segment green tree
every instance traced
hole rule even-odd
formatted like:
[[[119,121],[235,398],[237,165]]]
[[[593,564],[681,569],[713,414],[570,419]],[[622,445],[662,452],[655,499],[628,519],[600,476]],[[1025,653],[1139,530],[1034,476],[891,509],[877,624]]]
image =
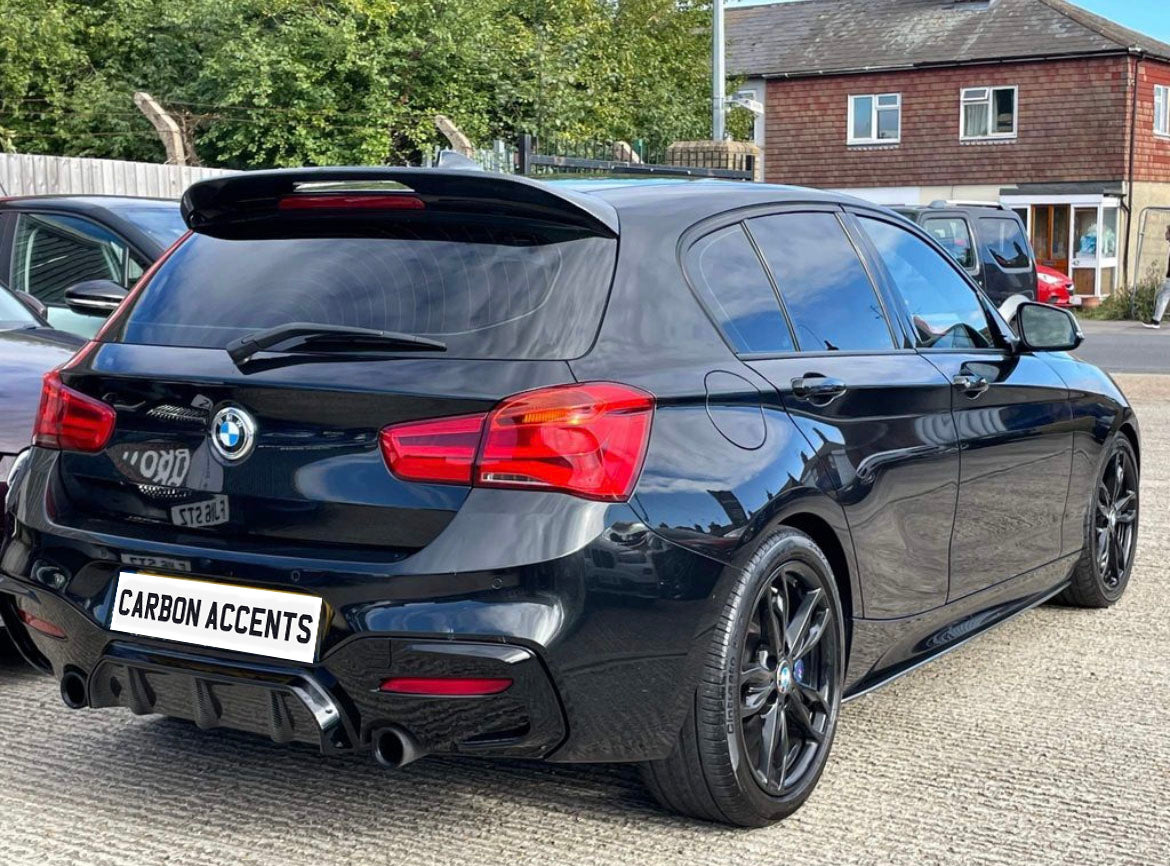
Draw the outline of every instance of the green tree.
[[[412,162],[441,141],[432,119],[438,111],[448,115],[477,143],[528,132],[574,139],[643,139],[655,150],[676,139],[706,136],[708,124],[709,7],[699,0],[179,0],[42,0],[34,12],[24,0],[0,0],[9,27],[0,35],[0,131],[22,150],[159,161],[163,150],[152,128],[131,102],[134,90],[148,90],[179,117],[187,138],[203,163],[242,168],[306,164]]]

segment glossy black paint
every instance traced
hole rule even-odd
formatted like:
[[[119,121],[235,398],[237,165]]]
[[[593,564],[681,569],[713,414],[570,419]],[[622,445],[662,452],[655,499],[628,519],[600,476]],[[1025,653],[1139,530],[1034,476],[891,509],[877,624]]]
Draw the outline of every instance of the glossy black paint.
[[[872,354],[823,353],[737,358],[693,295],[681,265],[689,242],[708,229],[795,206],[863,213],[869,205],[827,194],[760,185],[593,183],[577,184],[573,196],[596,196],[620,223],[620,255],[605,317],[591,351],[567,362],[464,362],[434,358],[300,363],[241,374],[221,351],[104,344],[65,374],[66,383],[118,406],[118,439],[103,455],[58,454],[34,448],[8,497],[12,527],[0,560],[0,599],[50,620],[66,628],[67,641],[29,633],[36,652],[58,677],[73,668],[85,674],[200,665],[209,688],[232,682],[257,658],[111,635],[105,628],[118,569],[139,568],[321,595],[332,613],[318,662],[261,671],[265,689],[285,689],[290,677],[312,678],[336,697],[351,736],[344,749],[367,749],[369,732],[387,723],[406,725],[430,750],[530,756],[565,761],[625,761],[661,757],[670,750],[693,696],[701,654],[731,579],[770,529],[791,524],[812,535],[833,565],[849,627],[846,696],[859,694],[1061,589],[1080,548],[1080,526],[1106,440],[1119,431],[1138,437],[1132,410],[1107,376],[1067,354],[1022,355],[1002,321],[1001,346],[993,352],[920,352],[905,347],[908,324],[878,280],[899,348]],[[610,505],[551,493],[412,485],[393,479],[382,466],[373,433],[391,421],[483,410],[513,391],[574,380],[616,380],[650,391],[657,403],[645,466],[630,502]],[[117,461],[116,449],[162,442],[189,448],[193,468],[182,484],[187,493],[225,492],[246,516],[221,532],[175,529]],[[405,699],[372,693],[379,678],[417,671],[489,675],[505,662],[477,650],[484,645],[522,650],[525,685],[496,702]],[[185,426],[150,412],[162,405],[215,405],[229,398],[255,412],[262,432],[251,479],[207,459],[205,419]],[[982,374],[989,387],[971,395],[951,384],[958,372]],[[158,705],[183,716],[199,709],[176,695]],[[813,379],[843,382],[842,393],[809,391]],[[254,729],[279,737],[286,731],[272,720]],[[167,653],[189,651],[199,658],[167,661]],[[130,699],[100,693],[103,701],[131,706]]]

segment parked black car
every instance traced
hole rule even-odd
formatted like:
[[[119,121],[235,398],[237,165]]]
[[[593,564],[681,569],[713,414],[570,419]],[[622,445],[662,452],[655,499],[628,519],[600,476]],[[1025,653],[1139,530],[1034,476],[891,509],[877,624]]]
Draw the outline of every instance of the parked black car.
[[[1098,608],[1118,600],[1129,579],[1138,521],[1139,428],[1126,400],[1107,375],[1065,353],[1082,339],[1069,313],[1034,303],[1020,309],[1018,337],[932,236],[888,210],[814,190],[714,182],[582,182],[567,186],[467,171],[365,168],[258,172],[192,185],[182,211],[193,231],[75,361],[48,378],[34,446],[13,477],[0,607],[34,664],[57,677],[68,707],[126,707],[318,745],[327,753],[369,752],[395,766],[430,752],[643,764],[650,787],[667,807],[710,820],[757,826],[794,812],[819,780],[842,703],[1050,597]]]
[[[920,226],[951,254],[992,300],[998,305],[1015,295],[1037,300],[1037,278],[1036,263],[1023,222],[1014,211],[994,203],[958,203],[937,201],[928,206],[898,206],[895,210]]]
[[[31,294],[48,307],[48,320],[56,328],[87,337],[93,336],[109,313],[144,272],[185,230],[177,200],[111,196],[53,196],[0,198],[0,277],[14,290]]]

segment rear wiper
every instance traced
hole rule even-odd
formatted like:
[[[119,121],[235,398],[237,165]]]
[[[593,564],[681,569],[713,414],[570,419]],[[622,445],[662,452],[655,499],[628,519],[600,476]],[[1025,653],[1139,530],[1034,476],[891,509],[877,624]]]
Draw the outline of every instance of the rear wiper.
[[[397,351],[446,351],[446,344],[440,341],[411,334],[339,325],[330,325],[299,322],[286,324],[258,331],[232,341],[225,347],[230,357],[237,366],[247,362],[258,352],[267,351],[287,352],[302,349],[311,352],[346,353],[363,353]]]

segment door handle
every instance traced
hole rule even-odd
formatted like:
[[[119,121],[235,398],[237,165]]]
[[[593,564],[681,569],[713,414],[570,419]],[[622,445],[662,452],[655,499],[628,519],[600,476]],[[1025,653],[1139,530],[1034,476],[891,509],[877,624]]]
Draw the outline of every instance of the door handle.
[[[968,397],[976,397],[982,394],[988,390],[990,385],[987,379],[983,376],[975,374],[965,373],[961,373],[954,376],[952,380],[953,387],[963,391]]]
[[[845,393],[847,389],[846,384],[840,380],[814,373],[808,373],[791,381],[793,395],[798,398],[826,404]]]

